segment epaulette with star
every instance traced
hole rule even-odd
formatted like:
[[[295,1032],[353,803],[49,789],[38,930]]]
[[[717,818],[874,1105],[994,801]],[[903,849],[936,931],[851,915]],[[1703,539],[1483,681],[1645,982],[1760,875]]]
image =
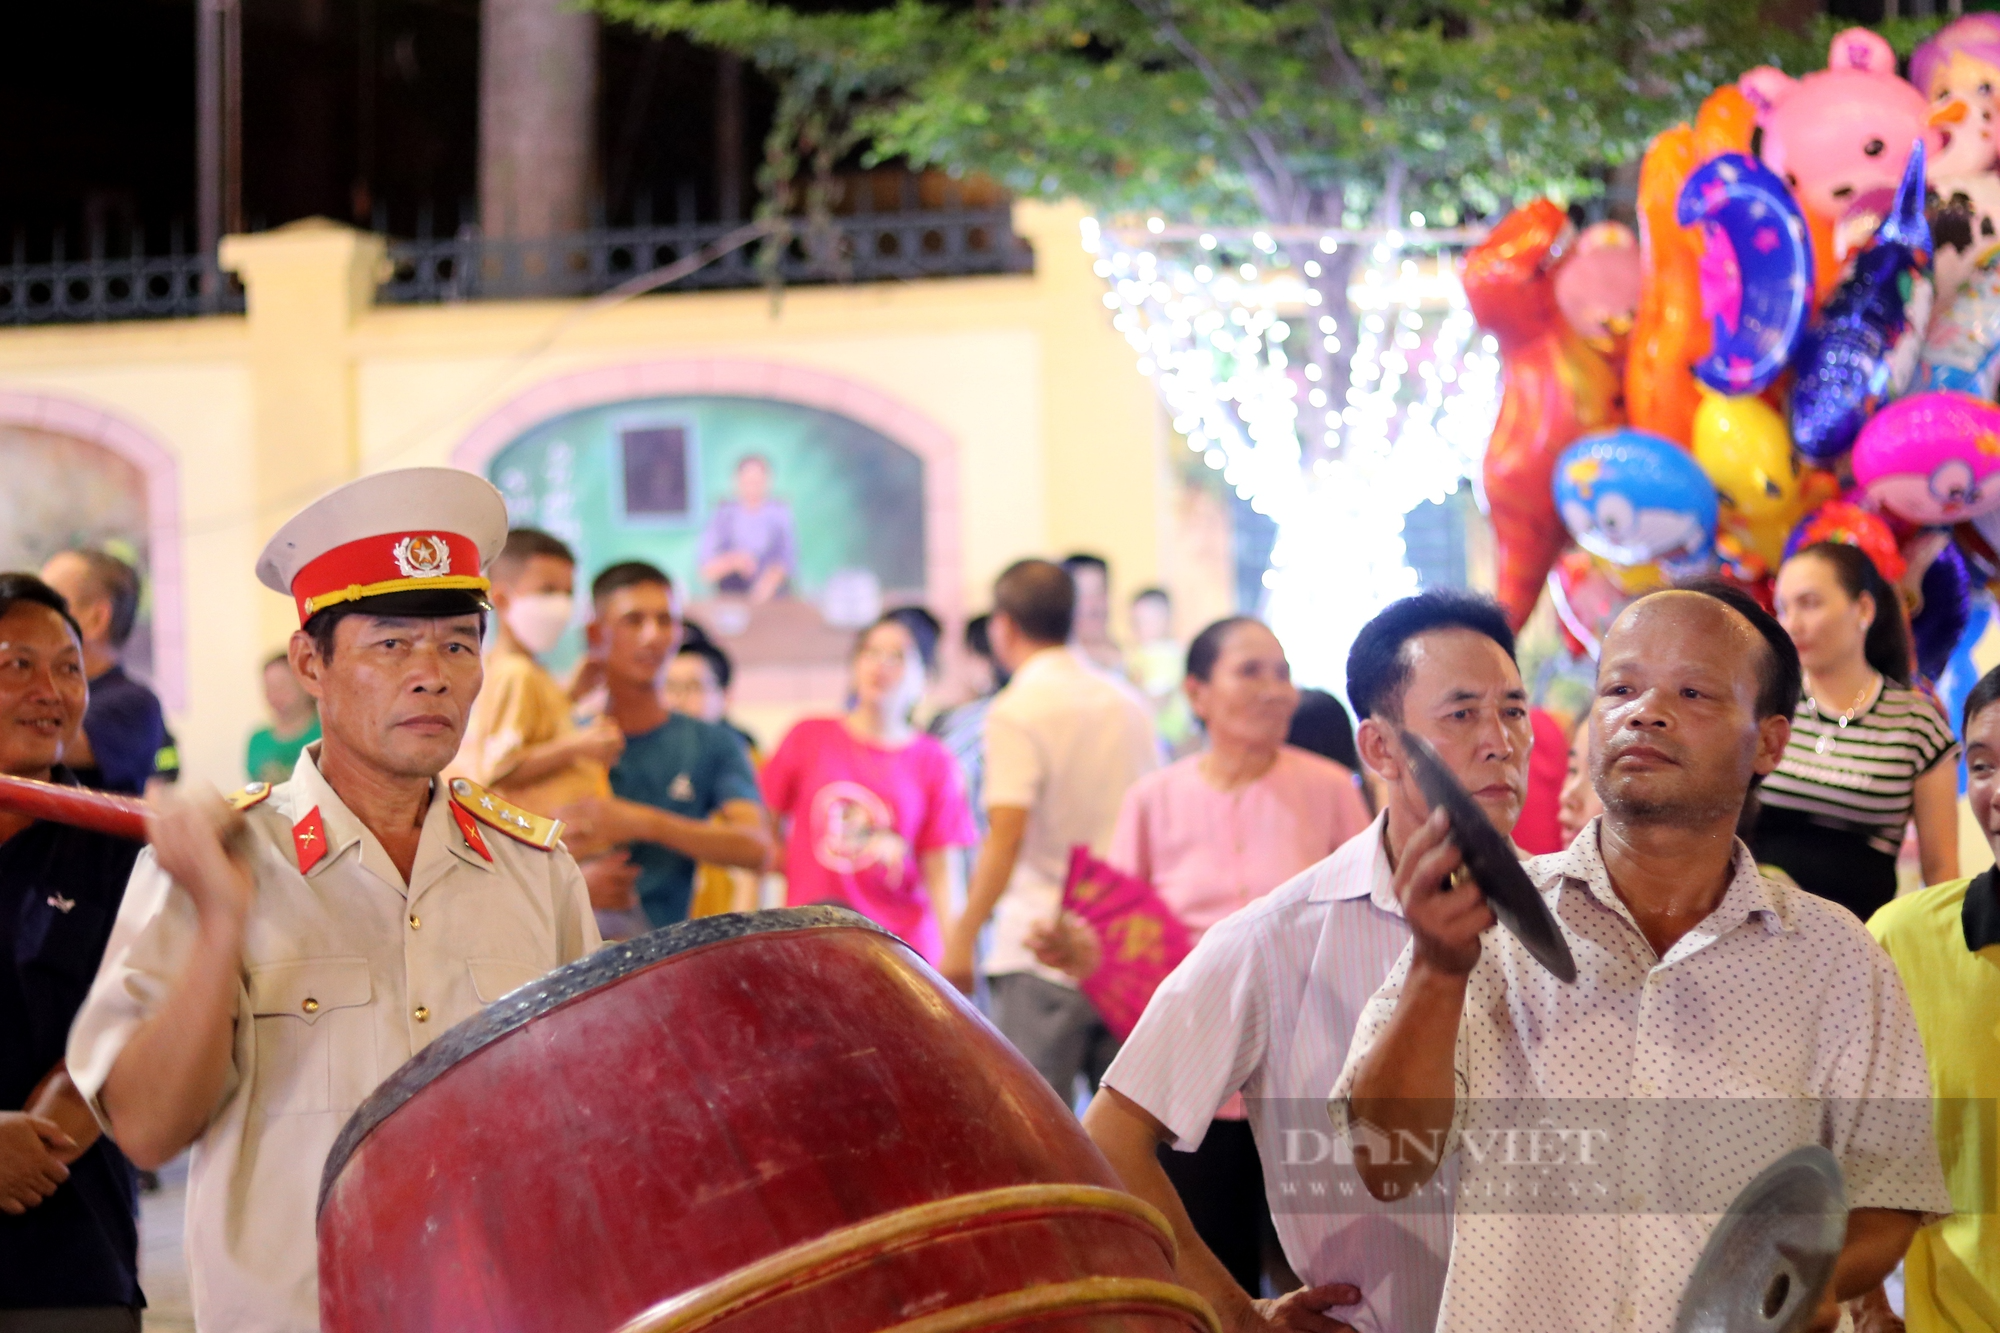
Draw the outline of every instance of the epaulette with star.
[[[463,778],[454,778],[449,784],[452,807],[475,820],[537,850],[550,851],[557,846],[564,827],[561,821],[532,813]]]

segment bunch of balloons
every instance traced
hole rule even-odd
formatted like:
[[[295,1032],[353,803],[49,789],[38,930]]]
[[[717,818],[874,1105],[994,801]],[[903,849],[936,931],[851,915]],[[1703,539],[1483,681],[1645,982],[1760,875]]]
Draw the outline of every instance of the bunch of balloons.
[[[1514,212],[1465,258],[1465,291],[1503,355],[1503,403],[1480,478],[1498,547],[1500,596],[1518,628],[1547,587],[1574,651],[1592,653],[1609,621],[1636,594],[1686,576],[1719,573],[1767,601],[1777,565],[1802,543],[1830,539],[1859,544],[1906,597],[1922,674],[1937,681],[1987,620],[1984,587],[2000,581],[2000,167],[1992,125],[2000,72],[2000,15],[1976,14],[1951,23],[1917,50],[1906,82],[1886,41],[1859,27],[1834,37],[1827,69],[1796,79],[1764,66],[1708,97],[1695,121],[1658,134],[1641,164],[1637,247],[1570,237],[1563,211],[1544,199]],[[1637,289],[1628,313],[1604,312],[1608,297]]]

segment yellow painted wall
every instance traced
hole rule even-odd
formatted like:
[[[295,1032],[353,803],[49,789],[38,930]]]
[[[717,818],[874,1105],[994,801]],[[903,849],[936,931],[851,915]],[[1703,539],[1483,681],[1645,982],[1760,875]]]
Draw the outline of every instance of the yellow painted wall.
[[[668,357],[736,357],[782,363],[841,377],[905,404],[941,427],[956,444],[961,606],[983,610],[992,578],[1014,558],[1089,548],[1113,562],[1117,598],[1164,577],[1174,507],[1163,451],[1173,443],[1125,341],[1113,331],[1078,231],[1078,208],[1019,203],[1015,227],[1037,252],[1033,275],[794,289],[775,304],[764,291],[653,295],[610,306],[574,301],[473,302],[453,305],[374,307],[381,242],[331,223],[310,222],[225,242],[223,257],[248,290],[247,316],[0,332],[0,395],[58,397],[114,414],[155,439],[179,464],[187,693],[173,717],[188,771],[225,786],[240,780],[240,744],[262,717],[256,664],[292,627],[290,603],[256,585],[251,567],[264,539],[295,509],[338,481],[380,468],[443,463],[481,420],[537,384],[574,372]]]

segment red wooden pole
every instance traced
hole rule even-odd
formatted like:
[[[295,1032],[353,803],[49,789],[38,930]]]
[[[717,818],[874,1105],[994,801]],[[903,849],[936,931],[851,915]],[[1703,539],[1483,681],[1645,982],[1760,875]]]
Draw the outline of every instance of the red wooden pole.
[[[0,810],[68,824],[140,842],[146,841],[146,803],[133,797],[0,774]]]

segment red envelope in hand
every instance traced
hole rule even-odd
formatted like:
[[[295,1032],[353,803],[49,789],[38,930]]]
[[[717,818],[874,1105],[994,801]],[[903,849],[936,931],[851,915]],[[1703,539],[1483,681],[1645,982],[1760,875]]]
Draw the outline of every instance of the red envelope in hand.
[[[1188,929],[1175,917],[1150,884],[1091,856],[1087,847],[1074,847],[1063,895],[1063,907],[1091,925],[1103,945],[1101,966],[1079,986],[1113,1034],[1121,1040],[1128,1036],[1158,985],[1192,949]]]

